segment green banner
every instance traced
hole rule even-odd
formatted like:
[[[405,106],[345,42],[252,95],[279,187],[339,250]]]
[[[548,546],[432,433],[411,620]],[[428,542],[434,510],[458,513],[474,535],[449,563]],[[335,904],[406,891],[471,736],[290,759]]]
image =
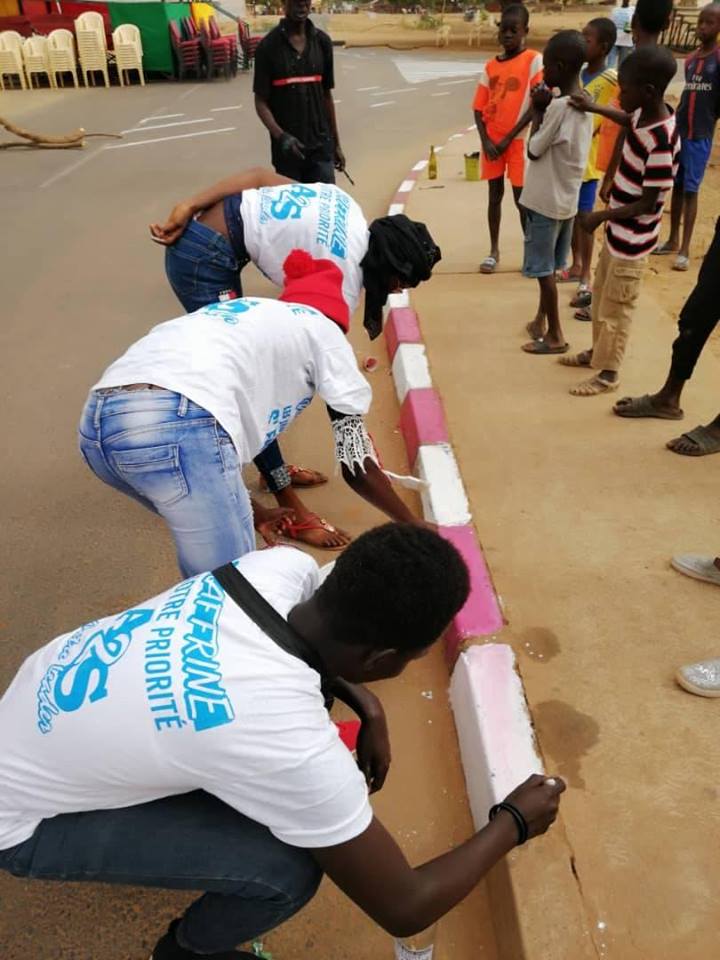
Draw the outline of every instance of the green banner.
[[[143,67],[145,72],[160,72],[168,74],[174,73],[174,65],[168,23],[191,15],[190,3],[138,2],[123,3],[119,2],[110,2],[108,6],[113,29],[122,24],[134,24],[140,29],[143,49]]]

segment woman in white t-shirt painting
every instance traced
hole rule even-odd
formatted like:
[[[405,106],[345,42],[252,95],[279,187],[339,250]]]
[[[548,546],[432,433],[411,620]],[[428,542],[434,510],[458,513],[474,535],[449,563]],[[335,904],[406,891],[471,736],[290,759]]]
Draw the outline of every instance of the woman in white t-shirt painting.
[[[424,656],[468,597],[468,572],[456,548],[430,529],[403,524],[388,524],[361,535],[338,560],[321,586],[316,561],[294,548],[279,547],[246,555],[233,565],[284,620],[282,638],[269,635],[226,593],[213,573],[202,573],[149,600],[58,637],[28,657],[0,702],[0,871],[34,879],[102,882],[205,892],[171,923],[152,951],[151,960],[250,960],[251,954],[234,950],[288,920],[314,896],[323,872],[387,933],[404,938],[427,928],[465,898],[495,864],[519,844],[546,831],[556,818],[563,781],[534,774],[489,812],[489,823],[472,837],[414,869],[372,810],[368,793],[382,788],[389,770],[391,750],[385,714],[378,698],[359,684],[398,676],[410,662]],[[362,720],[356,763],[326,710],[323,690],[346,702]],[[91,955],[119,956],[102,938],[117,935],[117,920],[106,918]],[[56,943],[31,932],[30,958],[57,956]],[[330,956],[317,948],[293,956]]]
[[[276,285],[283,286],[283,262],[293,249],[303,249],[314,257],[333,261],[343,273],[343,295],[352,316],[365,290],[364,324],[372,340],[382,331],[382,309],[390,293],[406,287],[414,287],[429,277],[441,254],[424,225],[399,215],[377,219],[368,226],[360,206],[345,192],[333,184],[299,184],[264,168],[255,168],[226,179],[175,207],[164,225],[152,224],[151,237],[166,246],[165,271],[176,295],[188,313],[215,302],[243,296],[240,272],[251,261]],[[314,486],[327,480],[323,473],[285,463],[277,441],[263,449],[254,462],[280,506],[302,511],[302,504],[292,487]],[[336,547],[348,541],[343,535],[316,528],[298,531],[299,539],[318,547]]]
[[[318,394],[327,405],[334,435],[336,457],[348,486],[395,521],[416,522],[408,508],[398,497],[378,465],[375,449],[362,421],[372,401],[371,387],[359,371],[355,354],[346,336],[349,325],[348,306],[342,294],[342,274],[335,264],[296,250],[285,261],[286,282],[279,300],[243,298],[217,303],[154,327],[106,370],[90,392],[79,426],[79,449],[90,468],[103,481],[161,515],[172,531],[181,572],[188,577],[254,550],[253,505],[240,472],[277,438]],[[308,530],[321,530],[343,545],[348,538],[301,505],[281,522],[284,534],[295,539]],[[268,525],[275,519],[255,503],[255,522]]]

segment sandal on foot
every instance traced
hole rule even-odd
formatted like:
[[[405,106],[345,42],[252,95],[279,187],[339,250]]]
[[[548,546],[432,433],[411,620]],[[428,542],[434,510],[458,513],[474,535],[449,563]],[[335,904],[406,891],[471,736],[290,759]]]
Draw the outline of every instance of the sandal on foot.
[[[686,691],[703,697],[714,698],[720,697],[720,658],[713,658],[683,666],[676,671],[675,678],[678,684]]]
[[[619,382],[610,383],[598,375],[591,378],[578,384],[569,390],[570,395],[580,397],[596,396],[618,390]]]
[[[685,413],[681,410],[674,413],[664,412],[653,406],[651,395],[644,395],[636,398],[630,397],[622,398],[613,406],[613,411],[618,417],[633,418],[653,418],[669,420],[682,420]]]
[[[573,354],[569,356],[563,357],[557,361],[562,365],[570,367],[589,367],[591,363],[591,356],[589,351],[582,351],[577,354]]]
[[[672,268],[674,271],[685,272],[689,270],[689,257],[684,255],[678,255],[673,263]]]
[[[291,464],[286,464],[291,481],[291,485],[297,487],[312,487],[323,484],[328,482],[328,478],[323,474],[313,469]],[[259,489],[264,490],[268,488],[267,481],[261,476],[259,480]],[[302,474],[309,475],[310,479],[303,479]]]
[[[669,441],[666,445],[671,451],[680,455],[689,456],[702,456],[716,453],[720,453],[720,438],[715,432],[711,431],[705,426],[701,425],[686,433],[683,433],[680,438]],[[693,446],[691,451],[685,451],[677,450],[671,445],[681,439],[686,441],[690,441]]]
[[[693,579],[720,586],[720,570],[715,566],[714,557],[692,554],[672,556],[671,566],[677,571]]]
[[[499,259],[492,256],[489,256],[484,259],[480,265],[479,270],[480,273],[488,275],[494,273],[499,263]]]
[[[574,283],[580,281],[580,276],[576,274],[572,274],[569,269],[564,269],[555,271],[555,277],[556,283]]]
[[[319,530],[334,534],[343,535],[337,528],[316,514],[309,514],[301,521],[286,519],[282,524],[282,535],[290,541],[303,541],[301,533]],[[344,549],[347,544],[333,545],[314,544],[310,543],[308,545],[320,549],[335,551]]]
[[[592,302],[592,292],[587,284],[580,284],[576,293],[571,300],[569,306],[577,308],[586,308],[590,306]]]
[[[666,256],[677,252],[677,248],[670,245],[669,242],[665,242],[652,251],[652,256]]]
[[[565,343],[559,346],[552,347],[542,338],[530,341],[522,346],[523,351],[532,355],[554,355],[567,353],[569,349],[569,344]]]
[[[590,309],[584,307],[574,312],[574,318],[579,321],[584,322],[591,322],[592,316]]]

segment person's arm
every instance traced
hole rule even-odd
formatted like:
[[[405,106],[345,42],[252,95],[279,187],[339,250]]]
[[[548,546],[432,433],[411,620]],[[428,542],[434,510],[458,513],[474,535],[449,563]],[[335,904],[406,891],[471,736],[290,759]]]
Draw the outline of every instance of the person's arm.
[[[191,198],[176,204],[165,223],[161,225],[156,223],[150,225],[151,238],[164,245],[172,245],[179,239],[191,218],[201,211],[206,210],[226,197],[247,190],[293,182],[268,168],[254,167],[243,172],[229,176]]]
[[[268,131],[272,139],[279,142],[284,152],[291,152],[300,159],[304,159],[304,146],[298,139],[287,133],[282,129],[275,119],[269,104],[272,87],[272,73],[268,50],[266,45],[268,37],[258,45],[255,56],[254,65],[253,90],[256,114]]]
[[[351,708],[360,719],[362,723],[356,751],[359,767],[365,777],[370,793],[378,792],[384,785],[391,763],[391,750],[387,722],[383,706],[378,697],[364,686],[351,683],[342,679],[336,679],[331,688],[331,693],[339,700]]]
[[[414,869],[410,866],[401,850],[376,817],[360,836],[343,844],[314,850],[315,859],[329,878],[372,919],[392,936],[410,936],[430,926],[463,900],[497,862],[514,848],[518,841],[518,831],[513,817],[506,811],[500,810],[492,821],[465,843]],[[561,794],[566,785],[559,779],[548,780],[541,775],[533,775],[506,798],[517,808],[527,823],[530,838],[544,833],[556,818]]]
[[[483,69],[480,80],[474,96],[473,105],[474,118],[479,135],[483,151],[485,155],[489,160],[493,160],[497,159],[499,155],[495,144],[489,135],[483,117],[483,110],[489,100],[489,80],[486,69]]]
[[[322,80],[325,109],[334,143],[334,160],[335,168],[339,171],[344,171],[346,164],[345,157],[341,146],[336,114],[333,91],[335,86],[334,77],[334,58],[332,42],[327,34],[321,34],[321,44],[323,55],[323,67]]]
[[[532,162],[540,159],[555,142],[563,119],[563,111],[560,109],[548,110],[554,99],[551,91],[544,86],[534,90],[531,96],[532,123],[527,148],[527,156]]]
[[[518,121],[512,129],[497,145],[497,150],[499,154],[504,153],[512,142],[533,120],[533,109],[529,108],[521,116]]]
[[[584,92],[570,97],[570,103],[573,108],[583,112],[593,113],[612,121],[621,127],[626,129],[631,126],[632,116],[624,111],[608,105],[600,105]]]
[[[325,106],[331,130],[335,145],[335,166],[338,171],[344,171],[346,164],[345,157],[340,144],[336,113],[333,92],[332,90],[325,90],[324,94]]]
[[[610,193],[615,175],[619,166],[626,137],[626,130],[621,128],[618,133],[613,149],[612,155],[606,171],[599,191],[601,199],[605,203],[609,203]]]
[[[388,478],[371,458],[367,456],[362,465],[357,465],[354,471],[343,464],[342,469],[343,478],[350,488],[360,497],[385,514],[393,521],[400,523],[424,524],[423,520],[415,516],[409,508],[396,494]]]
[[[591,233],[601,224],[605,222],[619,222],[651,213],[655,210],[660,193],[660,188],[655,187],[649,188],[645,186],[641,197],[634,202],[616,207],[592,212],[579,214],[579,222],[584,230]]]

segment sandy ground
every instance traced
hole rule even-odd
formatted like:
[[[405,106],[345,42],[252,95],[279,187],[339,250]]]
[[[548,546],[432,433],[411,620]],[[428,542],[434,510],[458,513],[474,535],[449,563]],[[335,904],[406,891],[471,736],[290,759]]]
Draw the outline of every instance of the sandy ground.
[[[86,391],[106,365],[153,324],[176,315],[179,309],[163,275],[161,251],[148,240],[147,222],[167,215],[173,203],[237,169],[268,162],[268,142],[252,110],[251,77],[241,76],[229,83],[153,84],[143,88],[0,94],[0,113],[37,130],[130,130],[118,150],[103,149],[117,144],[94,140],[86,152],[0,153],[3,222],[13,236],[0,261],[3,319],[0,331],[3,417],[0,493],[3,553],[0,586],[0,690],[29,652],[67,628],[159,592],[178,578],[171,544],[163,524],[96,480],[83,465],[76,451],[75,429]],[[447,697],[448,675],[439,651],[396,682],[382,685],[394,746],[394,768],[374,807],[416,864],[461,842],[472,830]],[[413,86],[406,85],[393,54],[354,51],[337,53],[338,112],[356,195],[369,217],[384,214],[397,183],[434,135],[446,136],[464,122],[471,83],[442,87],[443,77]],[[0,881],[0,955],[3,960],[146,960],[156,937],[189,896],[128,888],[21,881],[2,875]],[[313,956],[351,960],[392,957],[392,941],[327,883],[310,909],[266,939],[276,960]],[[372,351],[380,361],[371,381],[376,398],[369,425],[390,469],[408,472],[397,427],[398,413],[384,347],[369,344],[357,322],[353,342],[360,359]],[[497,958],[484,889],[480,888],[441,925],[438,958]],[[331,437],[322,405],[291,430],[284,444],[288,458],[333,473]],[[310,506],[356,534],[384,519],[333,478],[326,488],[308,492]],[[248,294],[275,296],[276,291],[249,269],[243,276]],[[364,91],[363,72],[371,70],[376,88]],[[404,91],[387,97],[380,88]]]
[[[687,695],[673,683],[677,665],[718,653],[714,622],[720,611],[720,592],[677,575],[667,563],[674,552],[718,552],[717,457],[683,458],[666,451],[664,441],[714,416],[720,406],[718,340],[705,352],[684,399],[686,422],[621,421],[610,413],[613,397],[576,399],[566,390],[583,377],[548,358],[528,357],[519,350],[537,303],[537,285],[520,277],[521,239],[518,218],[510,203],[503,214],[501,270],[493,277],[479,277],[476,266],[487,252],[484,185],[463,181],[461,154],[477,147],[472,133],[442,152],[438,182],[420,181],[410,200],[410,215],[427,218],[446,254],[434,281],[414,295],[430,356],[433,378],[444,399],[453,442],[471,502],[471,509],[509,625],[501,635],[516,651],[540,745],[549,771],[563,775],[570,786],[562,804],[562,824],[584,910],[584,920],[599,957],[617,960],[707,960],[717,952],[717,906],[720,890],[716,854],[720,831],[717,773],[719,759],[717,702]],[[672,274],[667,258],[653,262],[634,324],[620,395],[643,393],[663,383],[678,310],[697,273],[697,258],[689,275]],[[521,912],[530,955],[550,960],[550,954],[532,952],[546,926],[562,925],[563,902],[539,917],[531,901]],[[714,168],[703,193],[704,211],[695,246],[699,255],[720,205]],[[564,286],[560,299],[566,336],[576,350],[589,344],[589,326],[574,321],[568,303],[572,288]],[[542,845],[523,853],[523,868],[543,881]],[[568,943],[562,958],[578,955]]]

